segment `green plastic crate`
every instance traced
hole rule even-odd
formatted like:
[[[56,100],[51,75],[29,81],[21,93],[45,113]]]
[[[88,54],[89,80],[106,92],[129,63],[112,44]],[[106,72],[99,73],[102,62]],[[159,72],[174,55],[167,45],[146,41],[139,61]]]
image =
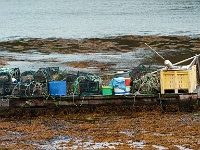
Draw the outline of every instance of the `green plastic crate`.
[[[111,95],[113,94],[113,90],[112,87],[108,86],[102,86],[102,93],[104,96]]]

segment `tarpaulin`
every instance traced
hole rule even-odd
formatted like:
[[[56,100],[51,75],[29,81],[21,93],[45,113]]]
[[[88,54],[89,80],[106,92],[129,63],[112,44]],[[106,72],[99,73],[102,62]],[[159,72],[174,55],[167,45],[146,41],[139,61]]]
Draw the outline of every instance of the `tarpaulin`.
[[[125,78],[123,77],[119,77],[117,78],[113,78],[110,83],[111,84],[109,84],[112,88],[117,87],[120,89],[124,90],[125,92],[126,88],[125,83]]]

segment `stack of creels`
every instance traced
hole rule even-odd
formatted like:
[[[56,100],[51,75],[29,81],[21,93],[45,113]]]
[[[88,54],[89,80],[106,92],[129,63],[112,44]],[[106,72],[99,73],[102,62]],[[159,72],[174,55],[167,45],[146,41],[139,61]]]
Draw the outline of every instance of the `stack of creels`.
[[[73,94],[74,89],[73,86],[74,81],[75,82],[78,77],[78,75],[76,74],[67,74],[66,76],[67,88],[67,92],[69,95]]]
[[[154,74],[152,73],[148,73],[146,74],[139,79],[138,80],[134,80],[132,83],[132,93],[137,93],[135,92],[139,93],[138,92],[142,94],[149,94],[158,93],[160,90],[160,77],[159,73]]]
[[[73,87],[73,94],[82,94],[86,95],[95,94],[99,94],[100,86],[102,83],[102,81],[100,77],[94,74],[89,73],[85,75],[81,74],[82,75],[77,77],[77,78],[72,85]],[[79,72],[78,75],[80,75]]]
[[[10,73],[12,78],[14,78],[18,81],[20,81],[20,69],[18,68],[13,68],[11,69],[12,71]]]
[[[12,78],[10,74],[7,72],[0,72],[0,84],[5,83],[7,84],[12,82]]]
[[[140,65],[132,69],[131,69],[130,73],[131,79],[131,92],[134,93],[139,93],[137,92],[144,94],[149,94],[158,92],[160,89],[160,84],[159,73],[152,73],[152,72],[157,70],[157,68],[149,66],[147,68],[145,65],[141,64]]]
[[[43,83],[47,82],[51,80],[51,76],[48,72],[46,68],[40,68],[39,70],[35,72],[34,77],[34,81],[37,82]]]
[[[0,96],[4,96],[12,94],[11,93],[11,86],[12,80],[11,75],[7,72],[0,72]]]
[[[29,83],[33,81],[34,81],[34,77],[35,71],[26,71],[22,73],[20,78],[20,82],[25,83]]]
[[[59,73],[59,67],[46,67],[46,71],[50,74],[55,74]]]
[[[34,81],[37,82],[43,83],[51,81],[58,81],[65,80],[67,75],[67,71],[66,70],[62,71],[59,70],[59,67],[48,67],[46,68],[41,68],[37,71],[35,72],[34,77]]]
[[[3,72],[10,75],[10,77],[16,79],[18,82],[20,78],[20,72],[19,68],[0,68],[0,72]],[[2,80],[2,76],[0,81],[1,83]]]
[[[130,75],[132,80],[136,80],[141,78],[143,76],[148,73],[150,73],[157,70],[157,68],[150,66],[148,66],[148,67],[142,64],[141,64],[136,67],[130,70]]]
[[[66,80],[66,78],[68,74],[67,70],[60,70],[57,72],[51,73],[51,81],[59,81]]]

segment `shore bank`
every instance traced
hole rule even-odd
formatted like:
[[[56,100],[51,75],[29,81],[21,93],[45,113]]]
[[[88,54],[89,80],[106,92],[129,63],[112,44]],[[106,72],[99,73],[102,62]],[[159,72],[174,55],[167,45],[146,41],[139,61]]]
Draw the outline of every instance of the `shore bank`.
[[[131,51],[138,48],[142,48],[147,49],[146,45],[143,43],[146,43],[155,48],[158,50],[173,49],[180,49],[185,50],[183,49],[192,50],[199,50],[200,46],[200,38],[192,38],[184,36],[138,36],[129,35],[125,36],[122,36],[102,38],[80,39],[81,40],[52,38],[46,39],[41,39],[37,38],[33,39],[23,39],[1,42],[0,45],[0,49],[3,50],[8,50],[14,52],[25,52],[28,50],[37,50],[41,52],[47,53],[54,52],[66,54],[77,53],[87,53],[110,52],[126,52]]]
[[[14,66],[24,68],[34,69],[35,64],[39,65],[36,67],[49,65],[54,66],[62,66],[63,68],[68,67],[67,69],[76,70],[83,70],[91,72],[100,71],[114,70],[121,69],[125,68],[125,69],[134,67],[141,63],[148,65],[163,65],[162,60],[148,47],[144,44],[146,43],[161,54],[165,58],[174,61],[174,63],[183,59],[199,54],[200,48],[200,38],[192,38],[184,36],[138,36],[129,35],[123,36],[101,38],[81,39],[77,40],[71,39],[59,39],[55,38],[43,39],[23,39],[8,41],[0,42],[1,58],[0,63],[1,67],[12,67]]]

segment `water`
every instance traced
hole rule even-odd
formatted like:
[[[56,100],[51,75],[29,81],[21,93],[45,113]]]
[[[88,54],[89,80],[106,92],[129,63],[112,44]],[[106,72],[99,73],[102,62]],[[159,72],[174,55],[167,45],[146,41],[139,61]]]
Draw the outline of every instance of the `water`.
[[[11,58],[11,61],[8,60],[6,65],[3,67],[8,67],[15,68],[16,66],[19,67],[22,72],[28,70],[38,70],[38,68],[45,67],[56,67],[58,66],[63,70],[67,69],[69,71],[81,71],[79,70],[86,72],[98,72],[99,74],[99,69],[93,68],[73,68],[66,64],[66,62],[71,62],[78,61],[76,62],[97,60],[102,63],[112,63],[117,65],[112,65],[113,70],[114,69],[128,69],[133,67],[139,65],[141,61],[144,54],[149,54],[149,52],[145,52],[147,51],[141,49],[136,52],[131,52],[120,54],[122,53],[111,54],[99,53],[95,53],[81,54],[83,53],[77,54],[63,54],[53,53],[47,54],[41,53],[34,51],[29,51],[29,53],[17,53],[4,51],[0,51],[0,56],[5,56],[3,57]]]
[[[0,0],[0,14],[1,18],[0,29],[0,41],[24,37],[35,38],[50,38],[48,37],[74,38],[78,39],[81,38],[102,37],[122,35],[177,35],[198,36],[199,38],[200,32],[199,26],[200,24],[200,1],[198,0],[143,0],[74,0],[28,0],[26,1],[22,0]]]

